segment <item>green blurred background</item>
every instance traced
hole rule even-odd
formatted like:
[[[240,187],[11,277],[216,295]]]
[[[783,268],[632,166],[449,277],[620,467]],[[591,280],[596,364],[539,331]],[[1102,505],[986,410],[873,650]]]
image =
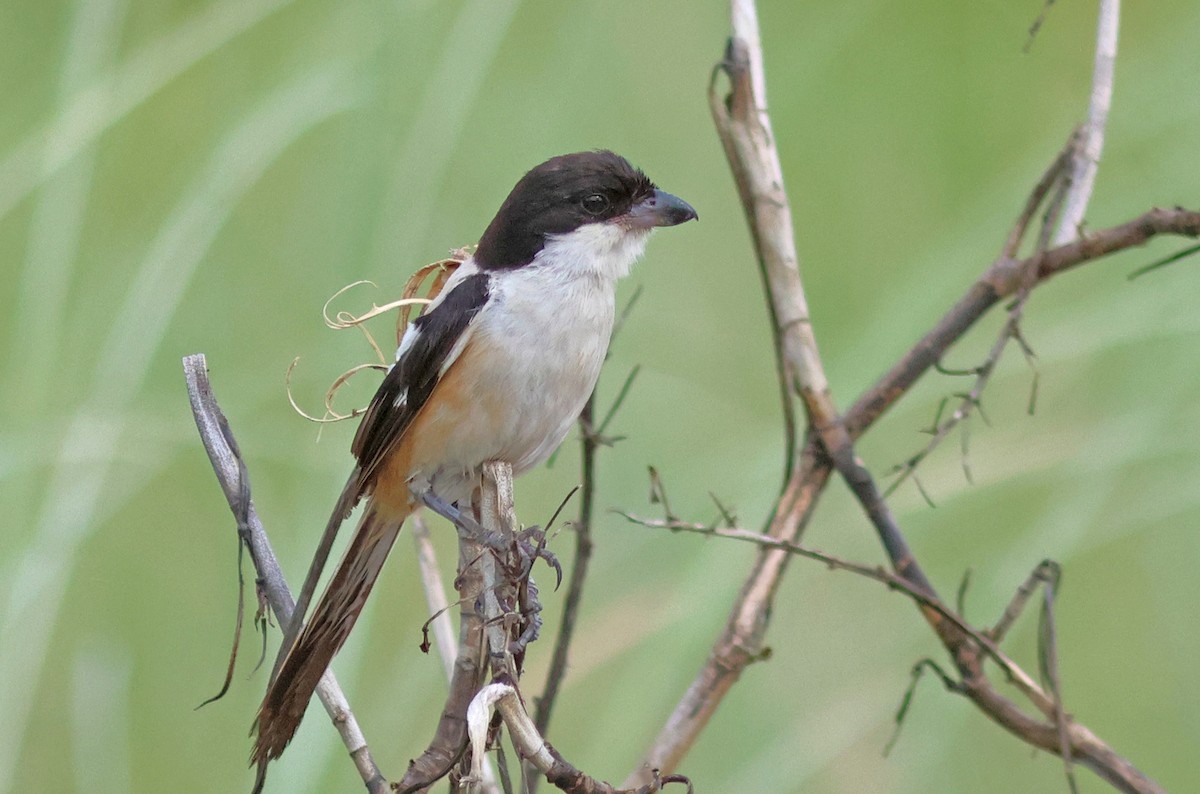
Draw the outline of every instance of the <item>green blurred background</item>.
[[[635,363],[643,372],[612,430],[629,438],[602,455],[599,505],[648,512],[645,464],[659,467],[679,515],[711,520],[710,490],[758,527],[780,483],[781,431],[767,325],[743,219],[707,111],[704,86],[729,30],[724,3],[257,0],[11,0],[0,5],[0,234],[4,330],[0,574],[0,791],[246,791],[247,731],[267,676],[249,674],[257,644],[249,637],[229,696],[197,713],[191,709],[219,687],[236,602],[234,526],[195,433],[182,382],[179,357],[202,350],[252,473],[256,501],[289,576],[298,579],[349,465],[350,424],[318,429],[295,415],[284,398],[283,371],[298,354],[297,397],[313,409],[331,377],[368,354],[360,336],[326,331],[318,314],[326,298],[353,279],[379,283],[346,299],[346,308],[392,297],[413,269],[475,239],[520,173],[554,153],[613,147],[698,208],[702,222],[661,234],[622,291],[646,290],[601,381],[606,402]],[[916,550],[944,591],[973,568],[968,617],[988,624],[1029,570],[1047,556],[1066,566],[1057,619],[1069,710],[1171,791],[1197,788],[1200,543],[1200,318],[1195,264],[1184,263],[1129,284],[1128,272],[1183,245],[1174,239],[1085,268],[1036,292],[1024,327],[1042,369],[1037,415],[1024,415],[1032,376],[1018,356],[1008,356],[985,400],[992,426],[973,425],[974,486],[965,483],[953,440],[921,472],[937,510],[906,486],[891,500]],[[1058,2],[1028,55],[1021,52],[1042,3],[762,3],[770,99],[818,335],[839,404],[846,405],[913,341],[991,260],[1031,186],[1085,112],[1095,25],[1094,2]],[[908,602],[870,582],[798,561],[781,591],[770,632],[772,659],[748,670],[682,768],[703,792],[994,792],[1063,790],[1059,760],[1034,753],[930,681],[923,684],[893,756],[880,757],[913,661],[940,650]],[[749,547],[643,530],[604,513],[578,643],[551,737],[571,761],[598,777],[622,780],[700,665],[754,554]],[[1089,223],[1117,224],[1153,206],[1200,201],[1200,4],[1174,0],[1129,5],[1122,23],[1114,109]],[[416,650],[424,609],[410,546],[403,538],[355,637],[335,665],[386,773],[397,776],[428,739],[445,691],[440,663]],[[356,791],[360,784],[323,716],[315,711],[270,779],[269,791]],[[938,401],[962,382],[931,376],[863,442],[862,455],[879,474],[917,448]],[[807,542],[853,559],[880,561],[877,543],[842,486],[832,485]],[[522,519],[541,523],[579,475],[575,439],[550,467],[517,484]],[[975,363],[1000,323],[990,316],[948,361]],[[1011,652],[1034,668],[1033,616],[1012,637]],[[532,652],[527,692],[537,694],[553,634]],[[562,596],[547,593],[547,625],[558,625]],[[366,400],[369,374],[346,403]],[[1083,791],[1108,790],[1082,771]],[[436,540],[451,561],[450,532]]]

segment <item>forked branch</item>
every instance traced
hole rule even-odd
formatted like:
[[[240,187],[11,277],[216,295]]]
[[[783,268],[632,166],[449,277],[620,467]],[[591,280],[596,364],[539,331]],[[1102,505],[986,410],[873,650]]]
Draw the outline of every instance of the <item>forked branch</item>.
[[[917,592],[941,602],[906,543],[875,482],[855,455],[853,442],[943,356],[950,346],[1001,298],[1024,291],[1069,268],[1142,243],[1158,234],[1200,235],[1200,213],[1184,210],[1154,210],[1131,222],[1098,232],[1049,250],[1040,250],[1020,261],[1016,249],[1046,191],[1051,193],[1058,178],[1049,180],[1040,195],[1029,202],[1015,240],[946,316],[842,417],[832,410],[815,343],[803,344],[812,337],[796,264],[790,219],[766,109],[761,46],[754,3],[749,0],[731,0],[733,35],[717,73],[729,75],[730,96],[720,97],[710,88],[710,106],[745,209],[768,295],[785,394],[799,396],[808,411],[809,428],[782,493],[767,528],[764,546],[708,659],[656,739],[634,781],[649,768],[671,769],[689,748],[744,668],[759,657],[772,602],[790,553],[776,542],[795,543],[810,519],[831,471],[836,469],[852,489],[879,536],[897,576]],[[923,604],[921,609],[954,660],[967,694],[989,717],[1032,746],[1076,758],[1122,791],[1158,792],[1160,788],[1081,725],[1066,719],[1060,702],[1035,684],[1018,686],[1039,713],[1029,714],[996,691],[982,670],[989,649],[978,630],[968,630],[943,611]]]

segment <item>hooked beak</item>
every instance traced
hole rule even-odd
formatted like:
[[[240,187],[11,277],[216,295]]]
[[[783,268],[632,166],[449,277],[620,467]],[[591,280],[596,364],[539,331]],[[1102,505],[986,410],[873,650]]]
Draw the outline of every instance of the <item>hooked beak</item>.
[[[633,206],[626,216],[626,223],[631,227],[643,229],[672,226],[699,218],[693,207],[679,197],[656,188],[652,194]]]

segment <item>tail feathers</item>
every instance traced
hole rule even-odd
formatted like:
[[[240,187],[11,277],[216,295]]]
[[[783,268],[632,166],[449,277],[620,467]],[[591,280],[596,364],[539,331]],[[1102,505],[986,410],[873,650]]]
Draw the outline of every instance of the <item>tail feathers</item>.
[[[361,467],[356,467],[345,484],[316,549],[313,558],[294,607],[292,617],[284,627],[284,638],[272,669],[272,680],[277,675],[287,653],[293,645],[300,628],[303,624],[308,607],[341,525],[362,497],[364,476]]]
[[[370,504],[333,577],[313,611],[311,617],[288,652],[268,690],[257,716],[252,733],[257,734],[250,763],[259,765],[261,775],[266,763],[280,756],[295,733],[318,682],[351,631],[394,543],[406,515],[382,515]]]

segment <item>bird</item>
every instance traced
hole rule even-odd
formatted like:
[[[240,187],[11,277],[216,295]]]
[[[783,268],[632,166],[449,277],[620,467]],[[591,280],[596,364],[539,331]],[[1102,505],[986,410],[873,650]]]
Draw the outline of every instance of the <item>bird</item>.
[[[644,251],[652,231],[699,219],[691,204],[663,190],[621,155],[600,149],[556,156],[527,171],[508,194],[472,252],[449,277],[440,293],[406,329],[389,368],[361,420],[350,449],[356,462],[333,510],[283,640],[275,670],[255,720],[251,765],[258,765],[260,789],[267,763],[279,757],[296,732],[318,681],[351,632],[405,519],[417,508],[422,491],[456,508],[468,507],[479,486],[484,462],[507,462],[516,476],[542,464],[565,439],[597,382],[614,327],[616,286]],[[358,503],[366,503],[349,545],[306,623],[303,617],[338,530]]]

